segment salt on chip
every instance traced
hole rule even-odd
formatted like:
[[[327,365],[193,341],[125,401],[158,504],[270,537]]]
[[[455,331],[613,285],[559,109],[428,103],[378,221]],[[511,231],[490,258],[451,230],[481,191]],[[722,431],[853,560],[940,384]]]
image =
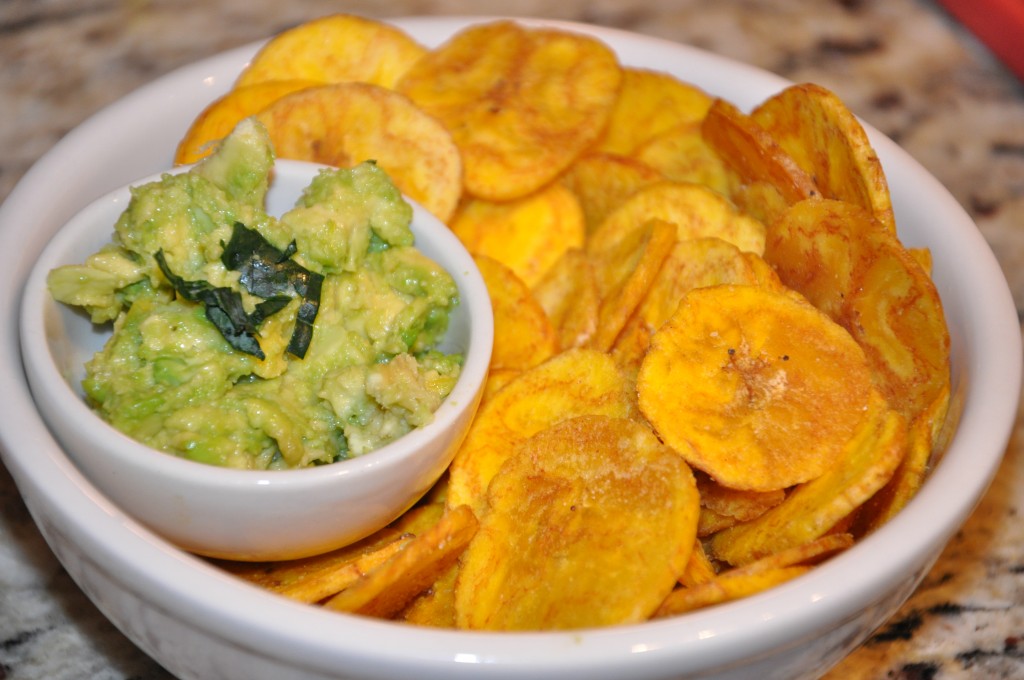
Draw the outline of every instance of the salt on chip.
[[[567,250],[538,283],[533,288],[534,297],[545,311],[558,333],[560,348],[565,349],[585,346],[596,332],[600,305],[600,297],[593,265],[584,249],[575,248]]]
[[[320,84],[310,80],[277,80],[257,83],[233,89],[207,106],[192,123],[176,149],[174,163],[179,165],[194,163],[212,153],[218,143],[232,131],[242,120],[258,113],[284,95]]]
[[[490,368],[522,370],[538,365],[558,352],[558,337],[555,329],[548,317],[527,286],[511,269],[492,258],[477,254],[474,259],[490,295],[494,319],[494,342]]]
[[[510,457],[516,443],[567,418],[583,415],[603,415],[615,417],[629,417],[633,412],[629,386],[609,356],[596,350],[579,348],[565,351],[546,362],[516,377],[481,406],[449,469],[450,481],[448,501],[450,505],[469,504],[478,514],[483,512],[487,486],[502,464]]]
[[[427,50],[398,27],[375,20],[347,14],[335,14],[308,21],[280,33],[268,41],[256,54],[237,79],[236,88],[258,82],[299,79],[328,83],[355,81],[371,83],[390,88]]]
[[[609,153],[587,152],[575,160],[558,180],[576,195],[582,207],[587,233],[593,232],[610,213],[640,188],[665,180],[662,173],[642,161],[630,157]]]
[[[396,87],[451,130],[465,163],[465,188],[472,196],[499,201],[523,197],[548,184],[600,135],[615,102],[621,78],[621,68],[613,51],[599,40],[580,34],[548,28],[530,28],[505,20],[471,25],[420,59]]]
[[[668,73],[633,67],[623,67],[622,80],[618,96],[604,132],[594,147],[599,151],[629,155],[645,142],[674,126],[688,122],[702,121],[714,98],[694,85],[683,81]]]
[[[414,538],[392,557],[366,574],[350,586],[323,603],[327,609],[383,618],[395,615],[451,568],[477,531],[479,521],[467,506],[451,508],[431,527]]]
[[[460,628],[495,630],[559,630],[634,623],[646,620],[664,599],[686,567],[694,544],[699,499],[690,469],[674,451],[663,445],[645,425],[629,419],[587,416],[564,421],[522,442],[490,483],[487,507],[478,533],[461,559],[455,594],[457,623]]]
[[[463,202],[448,225],[470,252],[491,257],[508,267],[531,289],[568,249],[582,247],[585,235],[584,219],[580,204],[575,195],[561,184],[554,183],[524,198],[499,203],[471,197]]]
[[[766,100],[751,112],[751,118],[771,135],[796,163],[812,176],[823,197],[841,200],[858,205],[868,210],[891,231],[895,233],[895,222],[888,184],[879,159],[861,123],[836,94],[819,85],[805,83],[790,86]]]
[[[855,435],[847,442],[844,452],[836,464],[819,477],[791,491],[785,501],[756,519],[721,531],[708,540],[710,553],[716,558],[734,565],[743,565],[780,551],[800,545],[820,537],[866,502],[889,481],[906,451],[906,419],[886,406],[883,398],[876,394],[872,399],[869,416]]]
[[[863,420],[874,388],[865,355],[848,332],[808,303],[782,293],[754,286],[724,285],[691,290],[684,296],[674,316],[655,334],[638,376],[639,407],[660,436],[694,466],[729,488],[771,492],[819,477],[835,464]]]
[[[405,97],[395,92],[374,84],[349,82],[308,88],[283,96],[256,116],[266,127],[277,157],[317,162],[340,167],[350,167],[367,160],[373,160],[387,172],[399,189],[443,221],[448,221],[455,209],[462,194],[462,160],[449,132]]]

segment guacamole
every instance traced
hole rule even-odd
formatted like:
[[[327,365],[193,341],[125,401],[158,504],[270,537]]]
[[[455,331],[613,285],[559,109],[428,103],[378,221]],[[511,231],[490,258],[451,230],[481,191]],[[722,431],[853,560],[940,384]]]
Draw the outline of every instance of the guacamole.
[[[196,461],[235,468],[272,469],[311,466],[365,454],[426,423],[458,379],[462,357],[435,350],[446,332],[450,312],[459,302],[453,277],[413,247],[412,210],[384,172],[370,161],[352,168],[321,170],[290,211],[276,219],[263,209],[275,156],[262,125],[248,119],[223,141],[216,153],[189,170],[132,189],[129,204],[114,226],[113,241],[81,263],[58,268],[49,273],[48,286],[55,300],[83,308],[96,324],[111,324],[112,334],[105,346],[87,363],[83,388],[90,405],[113,426],[149,446]]]

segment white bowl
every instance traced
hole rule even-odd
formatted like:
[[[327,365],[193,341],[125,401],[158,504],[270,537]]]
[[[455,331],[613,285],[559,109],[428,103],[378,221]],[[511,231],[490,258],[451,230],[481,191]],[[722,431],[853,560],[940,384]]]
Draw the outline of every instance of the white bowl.
[[[853,548],[799,578],[757,596],[680,617],[626,627],[558,633],[498,634],[430,630],[330,613],[277,598],[234,579],[163,541],[126,516],[83,477],[51,437],[25,388],[13,325],[17,291],[42,245],[74,211],[108,188],[167,165],[179,136],[202,106],[226,89],[256,48],[252,45],[173,73],[105,110],[69,135],[31,170],[0,213],[4,243],[22,243],[22,249],[0,251],[0,288],[5,326],[3,377],[9,395],[0,418],[6,461],[50,545],[86,593],[138,645],[174,673],[185,678],[591,678],[795,678],[819,676],[868,637],[906,599],[986,490],[1005,449],[1019,399],[1022,350],[1015,308],[999,266],[978,230],[949,193],[915,161],[875,130],[868,131],[887,172],[901,236],[907,245],[931,247],[936,279],[951,329],[955,399],[960,411],[959,426],[943,458],[913,501],[891,522]],[[666,70],[748,109],[788,84],[776,76],[685,46],[614,30],[554,23],[598,36],[614,47],[625,64]],[[396,21],[427,45],[438,44],[473,19],[429,18]]]
[[[207,556],[244,560],[279,560],[318,554],[358,540],[391,522],[418,500],[446,470],[475,413],[486,376],[493,339],[493,321],[486,286],[469,253],[447,227],[414,201],[411,228],[418,248],[452,274],[461,296],[440,349],[465,355],[464,366],[456,385],[435,413],[433,421],[368,454],[328,465],[296,470],[237,470],[197,463],[149,448],[114,429],[87,407],[81,386],[85,364],[112,334],[109,326],[96,326],[81,311],[54,301],[46,285],[47,274],[57,266],[80,263],[111,239],[114,224],[131,199],[130,188],[159,179],[156,174],[121,187],[90,204],[60,229],[38,258],[26,283],[21,312],[21,340],[25,372],[40,413],[68,454],[96,487],[129,515],[184,549]],[[297,161],[277,160],[265,206],[269,214],[279,216],[293,207],[301,192],[324,166]]]

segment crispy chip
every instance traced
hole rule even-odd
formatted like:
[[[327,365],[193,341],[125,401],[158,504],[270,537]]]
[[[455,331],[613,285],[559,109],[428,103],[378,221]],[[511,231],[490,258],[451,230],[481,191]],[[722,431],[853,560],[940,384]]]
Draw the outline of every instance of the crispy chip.
[[[600,298],[593,266],[586,252],[581,249],[568,249],[533,289],[533,294],[555,327],[559,338],[559,344],[562,349],[585,346],[596,332],[600,305]]]
[[[336,14],[312,20],[278,34],[263,46],[239,76],[236,88],[262,81],[302,79],[326,83],[355,81],[375,84],[391,88],[404,73],[427,51],[402,30],[390,24],[352,15]]]
[[[592,233],[613,210],[639,189],[664,180],[664,176],[654,168],[634,158],[608,153],[589,152],[576,159],[559,180],[576,195],[583,210],[587,233]]]
[[[194,121],[177,147],[174,160],[175,165],[194,163],[213,152],[216,145],[234,129],[240,121],[258,113],[284,95],[319,84],[315,81],[301,80],[282,80],[258,83],[233,89],[207,106]]]
[[[681,241],[701,237],[716,237],[733,244],[741,250],[761,254],[764,248],[765,227],[759,220],[738,211],[723,196],[701,185],[665,181],[641,188],[611,213],[591,236],[587,247],[592,253],[606,248],[605,239],[619,240],[621,233],[653,219],[662,219],[677,226],[677,239]]]
[[[601,299],[598,311],[597,328],[590,345],[605,352],[610,349],[633,313],[646,295],[676,241],[677,226],[656,218],[613,235],[609,229],[602,230],[600,241],[591,241],[589,250]]]
[[[631,420],[586,415],[562,422],[524,441],[496,475],[488,489],[488,504],[479,532],[462,558],[456,588],[456,621],[461,628],[500,630],[552,630],[631,623],[645,620],[664,599],[686,567],[695,542],[698,496],[690,469],[678,455],[660,442],[646,426]]]
[[[782,502],[785,498],[785,492],[781,489],[770,491],[753,491],[727,488],[704,474],[698,472],[696,476],[702,506],[718,514],[733,518],[742,523],[755,519]]]
[[[679,588],[672,592],[659,607],[655,613],[653,618],[662,618],[681,614],[714,605],[735,600],[762,592],[806,573],[811,567],[795,566],[752,572],[734,570],[720,574],[711,581],[691,587]]]
[[[450,227],[470,252],[491,257],[508,267],[531,289],[567,250],[583,246],[585,233],[582,209],[576,196],[561,184],[553,183],[541,190],[524,198],[499,203],[470,198],[461,205],[450,223]]]
[[[723,194],[728,194],[732,185],[731,171],[704,138],[700,120],[677,125],[651,138],[632,152],[632,157],[652,168],[671,181],[701,184]]]
[[[553,356],[558,349],[558,337],[553,325],[529,289],[509,268],[490,257],[479,255],[474,258],[490,294],[494,318],[494,342],[490,367],[517,370],[523,370],[534,366]]]
[[[864,354],[849,334],[817,309],[788,295],[754,286],[723,285],[692,290],[682,300],[676,313],[655,335],[639,372],[638,389],[640,408],[665,442],[677,450],[693,465],[727,487],[769,492],[816,478],[837,463],[847,441],[862,423],[872,390],[871,377]]]
[[[716,570],[707,555],[700,540],[696,540],[686,567],[679,579],[680,584],[684,586],[690,587],[709,582],[716,577]]]
[[[934,283],[895,236],[867,211],[853,204],[830,200],[812,200],[793,205],[772,227],[765,255],[785,284],[798,291],[849,331],[865,351],[879,388],[893,406],[912,422],[949,390],[949,335],[941,303]]]
[[[769,133],[750,117],[725,100],[717,99],[711,107],[702,124],[702,132],[706,141],[729,167],[736,172],[744,185],[754,185],[758,187],[755,193],[737,197],[745,199],[736,201],[765,221],[771,221],[779,207],[776,193],[783,204],[788,205],[820,194],[814,180],[778,143]]]
[[[403,96],[379,86],[352,82],[308,88],[282,97],[258,114],[258,118],[266,127],[278,157],[318,162],[341,167],[349,167],[367,160],[373,160],[390,175],[396,186],[444,222],[450,218],[461,196],[461,159],[450,134],[439,123],[423,112]]]
[[[607,354],[589,349],[573,349],[562,353],[511,381],[482,405],[449,469],[450,481],[448,504],[453,505],[468,504],[478,513],[482,512],[487,485],[500,467],[510,455],[516,443],[562,420],[580,415],[605,415],[615,417],[626,417],[632,414],[630,388]]]
[[[395,618],[411,624],[440,628],[452,628],[456,627],[455,608],[455,585],[459,569],[456,562],[433,584],[425,591],[413,599]]]
[[[605,44],[588,36],[547,28],[527,28],[508,20],[472,25],[416,62],[399,84],[397,88],[451,130],[465,163],[465,188],[471,195],[492,200],[512,200],[532,193],[556,178],[601,133],[614,105],[622,75],[616,56]]]
[[[477,531],[478,523],[472,511],[466,505],[449,509],[432,527],[417,536],[384,563],[371,570],[350,586],[327,600],[323,605],[328,609],[384,618],[395,615],[451,568]]]
[[[837,95],[821,86],[812,84],[798,84],[787,88],[766,100],[751,113],[751,118],[771,135],[796,163],[813,178],[823,197],[846,201],[867,209],[894,234],[895,223],[888,185],[880,162],[861,124]]]
[[[707,543],[714,558],[736,565],[746,564],[780,551],[800,545],[825,535],[830,529],[869,499],[889,481],[903,457],[907,442],[906,421],[899,413],[887,408],[882,397],[876,393],[870,407],[870,415],[847,445],[839,460],[822,475],[790,492],[785,501],[756,519],[716,533]]]
[[[482,398],[481,405],[515,378],[523,372],[521,369],[501,368],[490,368],[487,377],[484,388],[484,393]]]
[[[626,66],[622,71],[622,80],[620,90],[603,136],[596,146],[598,151],[629,155],[639,146],[668,129],[683,123],[701,121],[712,104],[713,98],[696,86],[682,81],[668,73]]]

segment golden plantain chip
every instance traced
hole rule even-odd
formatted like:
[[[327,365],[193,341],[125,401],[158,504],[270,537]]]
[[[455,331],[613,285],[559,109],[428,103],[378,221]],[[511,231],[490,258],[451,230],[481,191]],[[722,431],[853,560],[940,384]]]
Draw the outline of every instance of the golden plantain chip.
[[[852,546],[854,542],[854,536],[848,533],[830,533],[801,544],[781,550],[749,563],[739,569],[749,573],[800,565],[808,565],[820,562],[827,558]]]
[[[684,586],[690,587],[709,582],[716,577],[716,570],[707,555],[700,540],[696,540],[686,567],[679,579],[679,583]],[[698,537],[699,535],[699,521],[698,523]]]
[[[582,207],[587,233],[592,233],[613,210],[639,189],[666,179],[659,171],[636,159],[609,153],[588,152],[576,159],[560,178],[560,182],[576,195]]]
[[[736,565],[746,564],[780,551],[800,545],[821,537],[869,499],[889,481],[904,455],[907,442],[906,421],[901,415],[885,406],[884,398],[876,393],[873,397],[869,416],[846,446],[839,460],[821,476],[791,491],[785,501],[754,520],[723,530],[710,538],[707,545],[711,554],[717,559]]]
[[[872,392],[872,381],[864,353],[845,330],[809,304],[786,294],[754,286],[724,285],[691,290],[684,296],[674,316],[655,334],[638,376],[639,408],[666,443],[676,449],[693,465],[727,487],[759,491],[774,491],[819,477],[834,465],[862,421]]]
[[[233,89],[207,106],[193,122],[176,149],[174,163],[179,165],[194,163],[213,152],[217,144],[233,130],[242,120],[258,113],[284,95],[320,84],[314,81],[304,80],[280,80],[257,83]]]
[[[457,562],[449,567],[447,571],[424,592],[414,598],[395,618],[410,624],[439,628],[452,628],[456,627],[455,610],[455,585],[459,569]]]
[[[647,619],[667,595],[685,569],[693,549],[699,501],[692,474],[682,458],[660,442],[646,426],[631,420],[598,416],[584,416],[564,421],[522,442],[489,484],[487,509],[481,521],[480,530],[461,560],[455,595],[457,625],[462,628],[497,630],[554,630],[633,623]]]
[[[527,286],[509,268],[492,258],[479,254],[474,258],[490,294],[494,318],[494,342],[490,367],[520,371],[535,366],[553,356],[558,350],[558,338],[555,328]]]
[[[596,144],[595,150],[629,156],[642,144],[672,127],[689,122],[698,122],[703,119],[714,99],[694,85],[682,81],[668,73],[632,67],[623,67],[620,90],[607,125],[600,140]]]
[[[614,105],[621,79],[621,70],[615,54],[599,40],[579,34],[547,28],[529,28],[504,20],[470,26],[416,62],[398,85],[398,89],[450,129],[465,163],[465,188],[472,196],[499,201],[527,196],[556,178],[602,131]]]
[[[653,618],[661,618],[678,615],[706,607],[748,597],[786,582],[806,573],[811,568],[806,566],[796,566],[748,572],[737,569],[721,573],[714,580],[691,587],[678,588],[667,597],[654,614]]]
[[[600,300],[594,268],[587,253],[583,249],[574,248],[564,252],[561,257],[533,288],[533,294],[555,327],[559,338],[559,346],[563,349],[585,346],[593,336],[597,328]]]
[[[805,83],[791,86],[772,96],[752,111],[751,119],[766,130],[801,168],[813,178],[823,197],[846,201],[867,209],[894,234],[895,224],[888,184],[880,162],[863,127],[854,115],[834,93],[818,85]]]
[[[559,183],[553,183],[533,194],[516,200],[498,203],[486,200],[470,198],[463,202],[450,222],[450,227],[470,252],[491,257],[508,267],[531,289],[567,250],[584,246],[585,231],[582,209],[576,196]]]
[[[594,268],[600,300],[596,331],[589,345],[604,351],[609,350],[646,294],[676,242],[676,225],[655,218],[628,230],[624,229],[613,239],[609,230],[604,231],[600,242],[591,242],[589,252]]]
[[[487,485],[511,453],[516,443],[562,420],[580,415],[605,415],[615,417],[627,417],[632,415],[630,388],[608,355],[591,349],[573,349],[564,352],[513,379],[481,406],[449,469],[450,479],[448,504],[453,505],[468,504],[478,513],[483,513]]]
[[[462,168],[460,155],[448,131],[403,96],[377,85],[350,82],[308,88],[282,97],[258,114],[258,118],[266,127],[278,157],[317,162],[340,167],[349,167],[367,160],[373,160],[390,175],[397,187],[444,222],[450,218],[461,196]]]
[[[750,117],[725,100],[717,99],[710,108],[702,124],[702,133],[707,143],[738,176],[743,185],[758,187],[753,193],[734,192],[733,197],[739,205],[766,222],[771,222],[781,205],[790,205],[802,200],[821,195],[815,181],[778,143],[769,133]]]
[[[673,181],[700,184],[728,196],[732,183],[732,174],[721,158],[709,145],[704,137],[700,120],[677,125],[651,138],[632,152],[631,157],[656,170],[665,178]]]
[[[459,506],[449,510],[431,527],[414,538],[385,562],[370,571],[348,587],[324,602],[324,606],[329,609],[382,618],[394,616],[451,568],[477,531],[479,521],[467,506]]]
[[[782,502],[785,498],[785,492],[781,489],[770,491],[753,491],[727,488],[708,476],[698,471],[696,477],[702,507],[721,515],[736,519],[739,523],[755,519]]]
[[[706,507],[701,507],[698,522],[698,527],[697,534],[699,538],[704,539],[721,531],[736,525],[740,522],[737,518],[716,512]]]
[[[607,240],[617,241],[622,238],[621,234],[653,219],[660,219],[676,225],[678,241],[701,237],[716,237],[733,244],[741,250],[760,254],[764,251],[765,225],[758,220],[737,210],[725,197],[701,185],[665,181],[641,188],[611,213],[591,236],[587,248],[592,253],[607,250]]]
[[[328,83],[355,81],[375,84],[390,88],[427,50],[398,27],[371,19],[345,14],[334,14],[309,21],[280,33],[267,42],[257,53],[235,82],[238,88],[258,82],[299,79]]]
[[[932,280],[893,234],[864,209],[844,201],[814,200],[795,204],[773,224],[764,257],[776,270],[783,283],[801,293],[847,330],[864,349],[878,386],[892,406],[912,422],[929,409],[936,408],[943,417],[946,409],[935,400],[948,399],[950,375],[949,362],[949,335],[940,298]]]

